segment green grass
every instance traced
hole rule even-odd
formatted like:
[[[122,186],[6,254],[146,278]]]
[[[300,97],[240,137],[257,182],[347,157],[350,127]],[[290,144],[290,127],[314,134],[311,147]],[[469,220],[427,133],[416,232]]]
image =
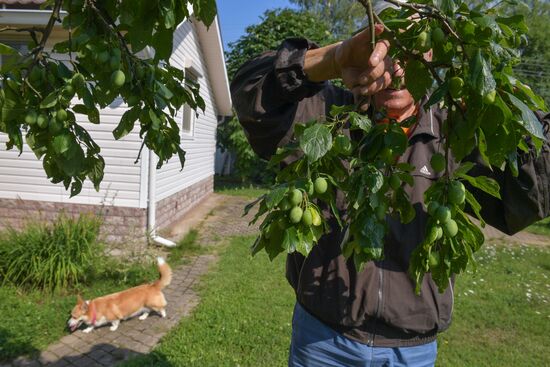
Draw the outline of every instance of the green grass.
[[[29,222],[24,229],[20,231],[10,228],[0,232],[0,284],[12,284],[29,289],[41,289],[49,291],[71,287],[84,281],[91,267],[93,267],[96,254],[102,252],[102,246],[97,240],[101,223],[100,218],[90,215],[82,215],[75,219],[61,214],[56,220],[50,223],[36,222]]]
[[[468,273],[459,277],[455,291],[456,299],[454,313],[454,321],[449,331],[440,336],[439,366],[482,366],[486,367],[515,366],[550,366],[550,353],[548,353],[550,322],[550,248],[531,247],[510,247],[487,245],[481,254],[477,273]]]
[[[279,257],[272,264],[262,252],[251,260],[248,249],[254,237],[234,237],[225,250],[216,270],[205,276],[199,288],[201,302],[191,316],[183,321],[165,337],[164,342],[150,355],[132,361],[123,366],[267,366],[282,366],[286,364],[288,346],[291,330],[291,318],[294,301],[293,292],[284,278],[284,257]]]
[[[10,285],[0,287],[0,362],[25,354],[32,354],[45,347],[67,333],[65,329],[70,312],[76,301],[76,293],[81,294],[85,299],[89,299],[124,289],[125,288],[153,280],[159,276],[155,264],[125,264],[112,260],[105,259],[103,263],[103,269],[97,269],[90,277],[88,283],[79,285],[78,289],[59,291],[52,293],[35,290],[25,291]]]
[[[201,302],[190,318],[184,320],[166,336],[160,346],[149,355],[129,362],[125,367],[154,366],[286,366],[291,329],[290,325],[294,296],[284,277],[284,257],[279,257],[272,263],[261,253],[251,260],[247,251],[253,237],[235,237],[223,253],[217,269],[206,276],[200,287]],[[533,247],[510,247],[487,245],[479,254],[479,265],[477,273],[467,273],[460,276],[457,281],[454,320],[450,330],[440,335],[438,366],[476,367],[507,366],[550,366],[550,355],[547,349],[549,339],[547,334],[550,329],[550,249]]]
[[[527,228],[527,231],[537,234],[550,236],[550,218],[546,218],[546,219],[540,221],[532,225]]]
[[[196,256],[204,253],[209,250],[197,243],[198,231],[194,229],[192,229],[180,240],[177,242],[177,246],[169,249],[169,254],[167,260],[171,267],[174,268],[179,265],[184,263],[187,258],[191,256]]]
[[[222,194],[234,196],[242,196],[250,198],[256,198],[267,192],[267,188],[262,186],[251,183],[242,182],[238,180],[221,176],[215,176],[214,189],[215,192]]]

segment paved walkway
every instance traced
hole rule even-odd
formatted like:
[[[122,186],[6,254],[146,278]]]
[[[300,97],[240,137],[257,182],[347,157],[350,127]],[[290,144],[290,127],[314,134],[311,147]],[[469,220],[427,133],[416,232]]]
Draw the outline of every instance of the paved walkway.
[[[174,269],[172,283],[163,291],[168,301],[167,317],[163,318],[153,313],[145,320],[141,321],[136,318],[122,322],[117,330],[113,332],[109,330],[109,325],[99,328],[86,335],[80,330],[65,336],[32,359],[21,357],[6,365],[0,365],[2,367],[27,366],[31,367],[46,366],[58,367],[73,366],[87,367],[92,366],[113,366],[120,362],[142,354],[148,354],[162,337],[184,317],[188,316],[198,304],[200,300],[194,289],[200,278],[217,261],[217,256],[212,254],[195,257],[192,262]],[[199,229],[198,244],[205,246],[213,246],[220,243],[225,237],[255,233],[255,228],[247,226],[251,216],[241,217],[243,206],[252,200],[240,197],[213,194],[198,207],[168,230],[175,239],[184,235],[192,226]]]

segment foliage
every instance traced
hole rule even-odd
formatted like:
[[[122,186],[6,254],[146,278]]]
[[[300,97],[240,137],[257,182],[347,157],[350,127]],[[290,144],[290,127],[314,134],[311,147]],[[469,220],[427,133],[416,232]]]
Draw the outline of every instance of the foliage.
[[[301,10],[311,13],[319,19],[327,20],[329,22],[330,32],[338,39],[343,39],[348,37],[359,28],[365,15],[363,9],[359,3],[355,0],[323,1],[325,0],[291,0],[291,3],[298,5]]]
[[[245,133],[236,116],[218,125],[217,132],[217,145],[224,150],[228,150],[234,154],[236,158],[234,163],[235,173],[242,181],[247,181],[263,183],[272,181],[273,175],[267,168],[267,161],[257,156],[249,144]]]
[[[16,285],[20,287],[50,291],[74,286],[84,281],[94,260],[101,251],[101,247],[97,240],[101,221],[96,217],[89,215],[82,215],[74,219],[61,214],[56,221],[51,224],[31,222],[21,232],[11,228],[0,234],[0,283]]]
[[[548,25],[550,22],[550,3],[536,0],[534,0],[527,11],[518,9],[521,13],[525,15],[526,22],[529,28],[528,35],[528,42],[523,51],[522,56],[522,61],[516,68],[516,72],[538,93],[545,99],[547,106],[550,106],[550,32]]]
[[[242,180],[233,177],[223,176],[214,176],[214,191],[223,195],[240,196],[251,198],[255,198],[265,193],[267,189],[266,187],[259,185],[253,184],[249,182],[242,182]]]
[[[444,139],[441,150],[431,161],[433,171],[441,173],[441,178],[425,192],[424,199],[429,215],[423,240],[412,254],[409,271],[419,290],[424,274],[429,272],[442,293],[447,288],[450,276],[463,272],[469,263],[475,263],[474,254],[484,242],[483,234],[464,212],[468,206],[485,226],[480,214],[481,206],[463,183],[500,199],[499,185],[493,178],[483,176],[473,177],[467,173],[475,166],[466,159],[476,149],[485,164],[495,170],[503,170],[507,166],[516,175],[518,170],[518,151],[540,150],[545,139],[540,123],[532,110],[546,110],[545,102],[514,76],[513,66],[518,64],[520,54],[518,48],[523,44],[527,28],[522,15],[507,16],[498,9],[471,9],[462,1],[444,1],[427,4],[423,1],[403,3],[393,0],[384,1],[400,5],[399,9],[386,9],[377,20],[385,29],[381,37],[390,40],[392,58],[405,67],[405,84],[417,102],[429,94],[423,108],[437,104],[449,112],[442,126]],[[322,207],[330,208],[340,227],[349,229],[350,241],[343,244],[342,251],[345,257],[352,257],[359,271],[367,261],[382,259],[387,214],[408,224],[416,214],[404,189],[404,184],[411,186],[415,183],[410,173],[415,168],[397,159],[406,151],[408,140],[402,128],[415,124],[415,116],[399,123],[387,118],[382,110],[375,118],[389,123],[373,125],[368,118],[355,112],[355,106],[333,107],[327,123],[321,125],[316,121],[295,125],[294,136],[297,140],[280,149],[271,159],[272,166],[278,168],[280,162],[291,156],[303,157],[278,170],[276,183],[269,192],[247,206],[245,212],[260,204],[252,223],[262,217],[261,232],[252,248],[252,254],[265,249],[272,259],[282,252],[300,252],[306,256],[318,240],[329,228],[323,219],[316,224],[303,214],[310,209],[312,217]],[[335,193],[338,188],[345,193],[347,220],[342,221],[335,207]],[[321,192],[312,189],[313,181],[320,178],[328,182],[329,190]],[[342,129],[346,124],[354,135],[362,136],[355,142],[349,142]],[[423,54],[431,49],[434,53],[430,61]],[[366,8],[371,0],[360,0]],[[333,144],[338,140],[345,143]]]
[[[25,28],[7,27],[4,31],[28,32],[30,39],[27,54],[23,55],[8,45],[0,44],[0,54],[9,56],[9,62],[3,64],[0,70],[2,85],[0,92],[0,131],[8,135],[7,149],[17,148],[21,153],[25,142],[43,162],[45,172],[53,183],[63,182],[66,189],[70,188],[72,197],[81,191],[83,181],[88,178],[98,191],[105,167],[100,148],[85,129],[77,123],[75,114],[85,114],[91,123],[100,124],[99,108],[105,108],[119,96],[130,106],[113,132],[115,139],[120,139],[130,132],[138,119],[143,143],[160,157],[158,168],[177,153],[183,168],[185,154],[180,145],[179,127],[174,117],[184,104],[204,110],[204,102],[200,96],[197,84],[185,78],[183,71],[169,64],[172,47],[173,33],[178,25],[190,16],[188,6],[192,6],[195,16],[207,24],[212,22],[216,13],[214,0],[181,0],[150,2],[126,0],[120,1],[48,0],[41,6],[53,9],[46,27]],[[54,45],[53,50],[57,55],[46,51],[45,46],[57,21],[61,22],[67,39]],[[149,55],[147,46],[154,50],[154,55]]]

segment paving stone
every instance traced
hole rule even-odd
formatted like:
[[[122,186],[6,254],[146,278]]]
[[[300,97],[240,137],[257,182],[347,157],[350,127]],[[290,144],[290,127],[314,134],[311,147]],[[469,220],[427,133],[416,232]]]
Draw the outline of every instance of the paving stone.
[[[48,367],[65,367],[70,366],[73,364],[68,361],[64,359],[61,359],[51,364],[47,364]]]
[[[37,360],[28,358],[26,357],[18,357],[18,358],[14,360],[12,364],[17,367],[39,367],[42,365]]]
[[[64,344],[70,344],[74,342],[78,341],[81,339],[76,335],[78,334],[68,334],[70,335],[66,335],[60,339],[60,342]]]
[[[107,358],[112,358],[111,354],[108,352],[104,350],[97,348],[86,354],[87,356],[100,363],[101,363],[101,361],[106,359]]]
[[[83,356],[76,359],[72,362],[73,364],[79,367],[91,367],[100,366],[100,364],[93,359],[87,356]]]
[[[104,344],[100,344],[96,345],[96,348],[98,348],[107,352],[111,352],[116,349],[117,349],[117,347],[111,344],[103,343]]]
[[[62,357],[69,354],[69,353],[74,351],[73,349],[64,344],[60,343],[57,344],[49,347],[47,350],[52,353],[58,356],[58,357]]]
[[[160,335],[151,336],[147,335],[142,335],[140,342],[147,346],[152,347],[157,344],[160,339]]]
[[[51,363],[56,361],[60,358],[56,355],[46,350],[46,351],[41,352],[40,357],[39,355],[39,360],[42,364]]]

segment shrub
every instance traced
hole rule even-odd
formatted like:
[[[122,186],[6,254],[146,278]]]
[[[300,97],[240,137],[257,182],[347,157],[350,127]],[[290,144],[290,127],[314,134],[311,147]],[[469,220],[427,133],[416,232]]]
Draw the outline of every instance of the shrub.
[[[0,233],[0,280],[1,284],[12,283],[17,286],[51,291],[76,285],[85,280],[86,275],[96,256],[102,253],[101,247],[97,241],[101,222],[99,218],[89,215],[82,215],[75,219],[62,214],[53,223],[49,224],[34,222],[29,224],[21,231],[10,228]]]

